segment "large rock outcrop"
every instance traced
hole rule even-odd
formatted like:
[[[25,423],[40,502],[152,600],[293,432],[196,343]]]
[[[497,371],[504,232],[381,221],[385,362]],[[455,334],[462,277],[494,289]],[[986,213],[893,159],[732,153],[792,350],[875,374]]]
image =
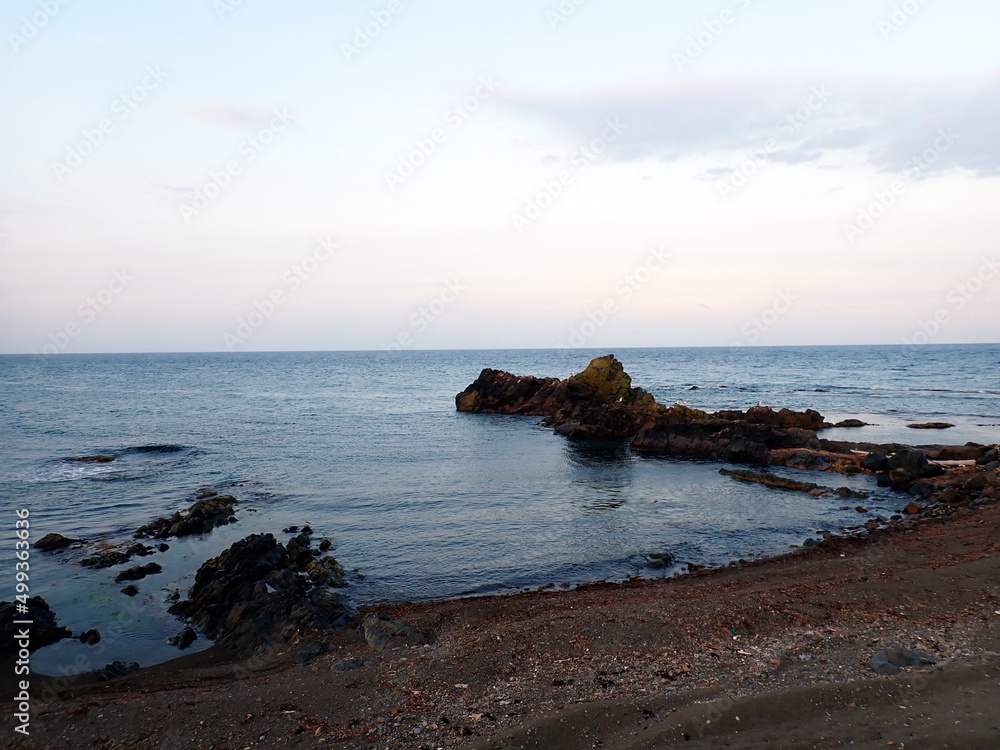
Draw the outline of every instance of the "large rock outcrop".
[[[458,411],[544,416],[543,423],[563,435],[582,438],[633,438],[632,447],[645,453],[744,462],[767,463],[769,450],[789,448],[820,449],[815,431],[825,425],[822,415],[812,410],[801,412],[758,405],[745,411],[723,411],[712,414],[680,405],[668,408],[656,402],[650,393],[632,386],[631,378],[613,355],[593,359],[584,371],[565,380],[520,376],[485,368],[477,380],[455,398]]]
[[[468,412],[544,416],[543,424],[566,436],[586,438],[617,438],[630,437],[664,410],[647,391],[632,387],[630,377],[613,354],[592,360],[584,371],[564,380],[520,376],[488,368],[464,391],[456,396],[456,406],[459,411]]]
[[[17,637],[19,632],[25,629],[29,629],[28,650],[32,652],[63,639],[72,637],[72,632],[66,628],[58,625],[56,615],[39,595],[26,600],[26,612],[19,611],[18,604],[4,601],[0,603],[0,660],[10,659],[18,655],[22,642]],[[14,620],[33,622],[30,626],[15,625]]]
[[[756,421],[748,421],[742,412],[722,412],[711,414],[676,405],[653,422],[643,427],[631,442],[633,450],[653,455],[711,459],[743,463],[768,463],[771,451],[776,449],[799,448],[818,450],[821,444],[814,430],[790,425],[806,421],[808,415],[789,411],[775,412],[766,407],[757,407]],[[781,412],[788,412],[779,419]]]
[[[188,599],[173,605],[169,611],[190,621],[205,634],[245,657],[264,654],[271,648],[288,642],[297,635],[304,637],[314,636],[322,631],[346,625],[353,614],[347,602],[329,587],[331,582],[343,584],[343,572],[332,558],[320,558],[302,549],[309,541],[295,538],[296,559],[270,534],[255,534],[238,541],[219,556],[204,563],[198,571]]]

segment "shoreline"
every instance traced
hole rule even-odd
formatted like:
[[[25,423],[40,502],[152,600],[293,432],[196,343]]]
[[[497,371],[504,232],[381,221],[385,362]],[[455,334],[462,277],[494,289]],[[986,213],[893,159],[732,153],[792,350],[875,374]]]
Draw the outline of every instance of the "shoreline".
[[[37,709],[56,726],[42,728],[48,747],[86,736],[91,746],[156,747],[165,735],[170,747],[265,746],[315,747],[335,740],[343,747],[439,748],[444,747],[647,747],[621,734],[624,721],[634,738],[656,726],[657,748],[678,740],[676,729],[656,717],[676,712],[683,742],[699,741],[719,732],[738,705],[749,723],[731,726],[728,745],[741,728],[772,731],[776,693],[803,709],[792,720],[816,721],[805,695],[887,694],[877,676],[910,681],[910,697],[942,681],[958,688],[948,700],[963,707],[965,729],[1000,740],[1000,732],[967,697],[992,673],[1000,614],[1000,542],[1000,453],[995,445],[904,445],[824,440],[816,434],[831,426],[819,412],[763,406],[709,413],[683,405],[664,406],[638,387],[610,354],[566,380],[520,376],[487,368],[456,400],[457,411],[534,416],[566,438],[627,440],[627,449],[642,456],[753,468],[718,471],[734,481],[763,485],[771,490],[842,499],[844,512],[873,492],[791,479],[799,470],[872,479],[895,493],[890,519],[856,505],[865,518],[846,522],[779,554],[707,568],[662,552],[646,555],[668,576],[558,586],[417,602],[380,602],[357,610],[339,594],[345,572],[309,526],[282,529],[293,536],[282,545],[271,532],[250,534],[201,565],[185,600],[178,591],[168,611],[189,625],[177,637],[195,640],[197,629],[216,643],[208,649],[146,668],[115,662],[108,671],[69,678],[36,676]],[[236,498],[202,488],[194,506],[141,527],[134,538],[173,539],[232,523]],[[94,556],[92,564],[104,568],[157,552],[142,543]],[[133,727],[117,702],[140,708],[153,723]],[[163,570],[156,563],[118,573],[116,583]],[[586,718],[596,702],[603,702],[613,725]],[[170,723],[179,691],[190,722]],[[891,717],[877,726],[915,738]],[[55,534],[40,542],[65,547],[75,541]],[[690,719],[712,701],[704,726]],[[863,731],[850,739],[869,741]]]
[[[201,747],[210,745],[316,747],[338,740],[340,748],[516,747],[546,735],[547,743],[525,747],[590,747],[603,735],[606,747],[633,747],[615,732],[659,726],[661,748],[676,740],[690,747],[747,732],[768,714],[760,697],[780,690],[793,697],[839,695],[845,687],[873,693],[911,681],[904,691],[953,691],[961,721],[990,741],[1000,735],[975,717],[983,706],[963,691],[993,669],[1000,632],[1000,541],[1000,506],[961,511],[945,522],[928,519],[912,530],[877,533],[866,539],[837,539],[775,557],[663,579],[584,585],[576,588],[379,606],[370,609],[434,634],[430,645],[374,650],[350,628],[333,633],[329,651],[297,663],[304,641],[257,663],[236,660],[216,646],[101,685],[79,682],[50,702],[36,704],[32,736],[53,747],[88,747],[102,737],[115,738],[107,747]],[[896,645],[929,651],[939,664],[896,677],[877,677],[865,663],[875,650]],[[886,703],[887,717],[870,730],[913,748],[900,721]],[[602,704],[615,721],[594,730],[585,709]],[[668,737],[664,717],[676,714],[692,741]],[[720,716],[699,735],[691,735],[694,714]],[[804,706],[792,707],[781,724],[813,721]],[[171,708],[182,700],[186,719],[178,724]],[[128,717],[136,710],[146,718],[141,730]],[[35,677],[35,691],[43,691],[45,681]],[[897,741],[886,732],[904,732]],[[584,730],[594,737],[583,745]]]

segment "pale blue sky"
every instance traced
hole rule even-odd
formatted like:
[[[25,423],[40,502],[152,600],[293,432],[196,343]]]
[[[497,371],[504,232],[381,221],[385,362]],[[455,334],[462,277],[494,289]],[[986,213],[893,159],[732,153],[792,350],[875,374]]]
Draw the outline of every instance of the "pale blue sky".
[[[0,290],[0,352],[168,351],[593,346],[751,345],[998,341],[1000,274],[994,268],[1000,225],[1000,7],[994,2],[726,0],[715,2],[365,2],[349,3],[180,0],[141,3],[12,0],[0,9]],[[379,15],[389,22],[355,54],[356,32]],[[194,191],[214,192],[213,176],[225,186],[201,205]],[[670,257],[647,268],[653,247]],[[330,237],[340,248],[330,255],[317,244]]]

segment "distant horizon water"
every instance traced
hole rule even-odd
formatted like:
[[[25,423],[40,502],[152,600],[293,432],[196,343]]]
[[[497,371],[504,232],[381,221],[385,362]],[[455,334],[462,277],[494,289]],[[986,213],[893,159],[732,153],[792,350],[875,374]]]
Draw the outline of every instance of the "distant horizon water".
[[[895,342],[891,343],[781,344],[678,345],[674,346],[599,346],[595,345],[579,346],[526,347],[456,347],[434,348],[409,347],[399,350],[385,347],[370,349],[243,349],[232,351],[224,349],[189,350],[144,350],[84,351],[74,352],[60,351],[49,353],[36,350],[25,352],[0,352],[0,357],[37,356],[35,357],[110,355],[126,354],[147,355],[223,354],[228,355],[267,354],[379,353],[398,354],[409,352],[472,352],[569,351],[589,352],[602,351],[609,353],[632,350],[745,349],[783,349],[895,347],[913,352],[926,348],[1000,346],[1000,341],[962,342],[930,342],[924,343]]]

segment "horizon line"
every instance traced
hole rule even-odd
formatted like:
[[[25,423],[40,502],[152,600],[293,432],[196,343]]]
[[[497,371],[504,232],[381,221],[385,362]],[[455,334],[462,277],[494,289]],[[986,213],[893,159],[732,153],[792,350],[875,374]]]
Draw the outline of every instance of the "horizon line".
[[[848,348],[893,348],[913,350],[928,348],[969,347],[983,347],[1000,346],[1000,342],[972,342],[930,343],[920,345],[899,343],[847,344],[714,345],[660,346],[561,347],[493,347],[485,348],[467,347],[431,349],[417,347],[397,350],[387,349],[305,349],[232,351],[222,350],[154,350],[132,351],[66,352],[45,353],[39,352],[0,352],[0,357],[39,357],[43,358],[85,356],[132,355],[201,355],[298,354],[343,353],[399,355],[409,353],[545,351],[589,352],[602,351],[610,353],[614,351],[716,349],[743,350],[797,349]]]

